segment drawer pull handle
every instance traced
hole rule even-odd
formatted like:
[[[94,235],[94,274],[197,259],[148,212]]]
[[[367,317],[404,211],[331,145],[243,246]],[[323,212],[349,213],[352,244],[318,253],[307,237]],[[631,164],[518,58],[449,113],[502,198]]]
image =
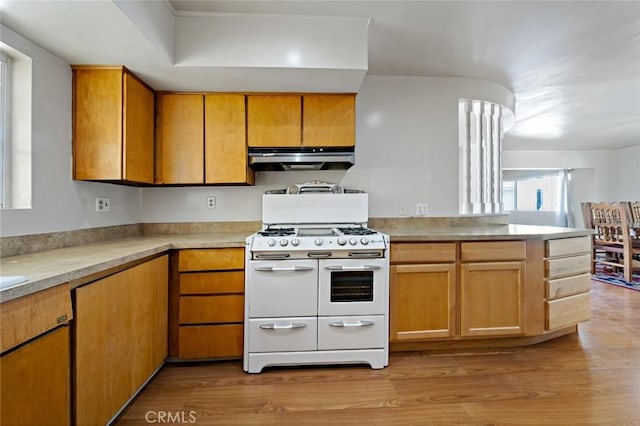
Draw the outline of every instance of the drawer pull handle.
[[[295,329],[307,327],[307,323],[301,323],[294,322],[284,325],[278,325],[274,323],[270,323],[262,324],[259,325],[259,328],[263,329],[274,330]]]
[[[372,321],[362,320],[355,323],[346,323],[342,321],[329,322],[329,326],[336,327],[360,327],[373,326],[374,322]]]
[[[278,272],[305,271],[309,271],[314,269],[313,267],[301,266],[285,267],[281,267],[265,266],[263,267],[256,267],[255,269],[256,271],[267,272]]]

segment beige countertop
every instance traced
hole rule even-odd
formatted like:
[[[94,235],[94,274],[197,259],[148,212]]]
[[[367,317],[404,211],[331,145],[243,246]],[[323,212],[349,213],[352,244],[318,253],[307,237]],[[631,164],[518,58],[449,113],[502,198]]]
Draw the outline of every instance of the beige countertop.
[[[251,232],[208,232],[204,233],[152,235],[124,238],[52,250],[43,251],[0,259],[0,270],[2,276],[26,276],[29,281],[16,285],[0,289],[0,302],[8,301],[67,282],[71,282],[157,254],[174,249],[233,247],[244,247],[246,238]],[[444,241],[481,240],[506,240],[540,238],[547,239],[592,235],[592,230],[521,225],[494,225],[458,227],[453,226],[416,227],[379,224],[376,230],[389,234],[392,241]]]
[[[246,237],[251,233],[218,233],[177,234],[131,237],[27,254],[0,259],[0,271],[3,276],[26,276],[29,281],[10,287],[0,289],[0,303],[14,299],[67,282],[72,281],[113,268],[173,249],[232,247],[244,247]]]
[[[543,226],[507,224],[509,225],[469,226],[451,226],[423,227],[401,226],[377,227],[376,230],[388,234],[392,242],[397,241],[465,241],[492,240],[547,239],[563,238],[592,235],[594,231],[587,229],[567,228]]]

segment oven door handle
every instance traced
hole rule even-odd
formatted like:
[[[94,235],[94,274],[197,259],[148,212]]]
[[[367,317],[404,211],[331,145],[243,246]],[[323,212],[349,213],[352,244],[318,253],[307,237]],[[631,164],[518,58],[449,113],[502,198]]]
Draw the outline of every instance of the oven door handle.
[[[343,321],[337,321],[329,322],[329,326],[334,327],[360,327],[373,326],[374,322],[372,321],[364,320],[360,320],[356,323],[346,323]]]
[[[325,269],[333,271],[363,271],[380,270],[381,268],[380,266],[374,265],[367,265],[348,267],[350,266],[336,265],[328,265],[330,266],[325,266]]]
[[[295,322],[290,322],[289,324],[283,325],[278,325],[274,323],[259,324],[259,328],[261,329],[274,330],[282,330],[295,329],[307,327],[307,323]]]
[[[282,272],[309,271],[314,269],[313,267],[307,266],[280,267],[266,266],[255,267],[255,271],[270,272]]]

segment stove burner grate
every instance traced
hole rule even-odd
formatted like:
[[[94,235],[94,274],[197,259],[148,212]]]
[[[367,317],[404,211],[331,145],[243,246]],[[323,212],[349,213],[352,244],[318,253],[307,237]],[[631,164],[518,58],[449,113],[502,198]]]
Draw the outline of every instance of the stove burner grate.
[[[264,236],[286,236],[295,234],[295,232],[294,228],[273,228],[271,229],[266,229],[258,232],[259,235]]]
[[[377,233],[377,232],[367,228],[336,228],[344,235],[358,235],[356,236],[365,235],[372,235]]]

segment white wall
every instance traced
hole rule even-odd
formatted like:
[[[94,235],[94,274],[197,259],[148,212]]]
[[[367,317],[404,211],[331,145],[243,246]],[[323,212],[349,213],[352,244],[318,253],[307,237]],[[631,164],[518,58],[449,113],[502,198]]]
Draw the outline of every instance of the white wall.
[[[614,151],[613,161],[616,172],[617,188],[617,200],[622,201],[635,201],[640,200],[640,142],[638,145]]]
[[[513,107],[513,95],[502,87],[486,81],[452,78],[404,77],[366,77],[357,96],[356,165],[346,171],[292,172],[261,172],[257,174],[255,187],[147,188],[143,189],[144,223],[164,222],[261,220],[261,195],[266,189],[282,188],[292,184],[316,179],[342,183],[345,187],[366,190],[369,194],[369,216],[374,217],[398,217],[400,206],[406,207],[409,215],[415,214],[415,204],[427,202],[432,216],[458,215],[458,146],[457,129],[458,99],[462,97],[485,100]],[[206,197],[217,196],[217,208],[206,209]]]
[[[69,65],[4,26],[0,26],[0,35],[3,42],[31,57],[33,85],[32,96],[32,209],[0,210],[0,236],[11,236],[134,223],[141,222],[141,189],[105,184],[71,181],[72,158],[71,153],[71,71]],[[99,214],[95,212],[95,196],[111,197],[112,212]]]

